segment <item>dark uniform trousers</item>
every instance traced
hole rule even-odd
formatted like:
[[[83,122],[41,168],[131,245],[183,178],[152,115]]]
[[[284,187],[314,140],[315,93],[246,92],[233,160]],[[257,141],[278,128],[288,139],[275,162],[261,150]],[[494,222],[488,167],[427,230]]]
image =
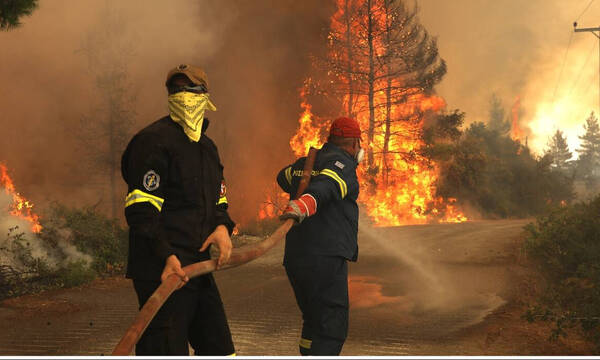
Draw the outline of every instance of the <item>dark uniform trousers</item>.
[[[299,347],[301,355],[339,355],[348,333],[348,272],[347,261],[356,261],[358,254],[357,234],[359,209],[356,201],[359,194],[359,185],[356,173],[357,162],[351,155],[334,144],[327,143],[317,152],[310,183],[305,191],[316,199],[317,212],[289,230],[286,236],[284,259],[283,263],[303,317],[303,327]],[[280,171],[277,178],[278,185],[292,197],[296,193],[303,175],[306,158],[303,157]]]
[[[189,280],[187,285],[173,293],[168,299],[151,322],[136,346],[136,355],[157,355],[161,354],[176,355],[189,355],[188,339],[195,355],[202,356],[231,355],[235,353],[234,347],[222,302],[215,281],[211,274]],[[141,308],[161,283],[156,281],[134,280],[134,285]]]
[[[339,355],[346,338],[348,330],[348,270],[347,261],[344,257],[330,256],[315,256],[310,258],[296,259],[285,264],[287,274],[303,317],[303,327],[299,348],[301,355]]]

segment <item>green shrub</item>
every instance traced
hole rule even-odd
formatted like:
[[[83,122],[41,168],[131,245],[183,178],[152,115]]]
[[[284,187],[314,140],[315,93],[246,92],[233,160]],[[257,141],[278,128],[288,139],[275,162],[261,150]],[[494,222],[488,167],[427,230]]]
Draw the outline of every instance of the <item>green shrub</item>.
[[[74,262],[70,262],[61,266],[54,274],[56,278],[58,284],[64,287],[72,287],[80,285],[91,281],[95,279],[97,275],[96,271],[88,266],[87,262],[81,261],[76,261]]]
[[[14,264],[0,266],[0,298],[12,297],[58,287],[73,287],[93,280],[99,275],[111,275],[123,272],[127,254],[127,232],[119,226],[116,220],[111,220],[91,208],[77,209],[54,203],[42,217],[42,232],[35,235],[27,235],[16,226],[10,229],[7,237],[0,248],[4,255],[13,260]],[[40,247],[48,253],[48,257],[33,257],[32,252],[32,240],[27,236],[36,236],[35,246]],[[65,248],[74,246],[82,254],[78,257]],[[91,264],[87,260],[85,254],[92,259]]]
[[[61,230],[66,230],[72,233],[71,240],[78,250],[93,257],[92,267],[100,274],[122,272],[126,263],[128,242],[127,237],[127,231],[119,226],[117,220],[108,218],[91,207],[81,209],[71,208],[55,203],[51,206],[48,216],[49,220],[43,223],[46,238],[58,237]]]
[[[568,328],[579,325],[600,348],[600,195],[591,201],[579,203],[566,207],[558,208],[537,219],[536,223],[529,224],[525,227],[527,238],[523,246],[526,253],[537,265],[548,286],[536,306],[532,307],[525,316],[530,320],[538,319],[554,321],[556,326],[552,336],[565,335]]]

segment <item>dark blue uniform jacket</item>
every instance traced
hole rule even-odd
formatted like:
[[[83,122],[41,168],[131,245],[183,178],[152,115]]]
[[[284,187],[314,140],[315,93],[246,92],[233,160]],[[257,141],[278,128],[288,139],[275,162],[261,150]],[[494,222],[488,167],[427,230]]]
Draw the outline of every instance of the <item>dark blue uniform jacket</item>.
[[[357,161],[346,152],[334,144],[327,143],[318,151],[310,184],[305,192],[314,196],[317,202],[317,209],[314,215],[305,219],[301,224],[294,226],[287,234],[285,247],[284,264],[296,261],[300,262],[307,257],[319,256],[339,256],[356,262],[358,254],[357,234],[359,210],[356,202],[359,194],[359,186],[356,174]],[[279,172],[277,180],[282,189],[294,197],[303,172],[306,157],[299,159],[293,164],[286,167]]]

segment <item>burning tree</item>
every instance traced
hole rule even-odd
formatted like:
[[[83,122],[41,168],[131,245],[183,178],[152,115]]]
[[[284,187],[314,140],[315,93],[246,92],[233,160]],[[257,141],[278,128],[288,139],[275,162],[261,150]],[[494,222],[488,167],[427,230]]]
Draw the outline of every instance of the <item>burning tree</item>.
[[[367,158],[368,167],[373,168],[379,161],[382,166],[382,176],[386,177],[389,170],[387,156],[392,150],[390,144],[397,137],[402,137],[407,135],[393,129],[396,122],[414,122],[415,115],[419,118],[420,107],[411,107],[411,103],[419,103],[422,95],[431,93],[434,85],[440,81],[446,72],[445,62],[439,58],[436,42],[418,21],[418,7],[410,9],[400,0],[338,0],[338,10],[332,19],[329,37],[329,55],[326,64],[335,90],[331,93],[340,94],[347,115],[353,117],[363,117],[366,126],[368,147]],[[443,100],[437,98],[439,106],[443,104]],[[376,136],[383,136],[380,142],[376,140]]]
[[[400,0],[337,0],[337,10],[331,19],[327,57],[315,61],[318,76],[314,76],[306,83],[316,89],[319,101],[337,103],[340,113],[357,119],[366,133],[366,139],[367,167],[359,169],[359,178],[364,185],[360,200],[375,223],[379,225],[396,225],[427,222],[433,217],[447,221],[462,221],[466,218],[451,205],[454,201],[436,197],[437,170],[435,164],[421,154],[423,127],[426,118],[433,115],[445,107],[444,99],[433,95],[433,88],[447,72],[445,62],[439,57],[436,42],[418,21],[418,7],[409,8]],[[305,155],[308,144],[323,144],[321,130],[329,122],[314,116],[303,91],[303,113],[300,120],[300,128],[289,144],[297,155]]]

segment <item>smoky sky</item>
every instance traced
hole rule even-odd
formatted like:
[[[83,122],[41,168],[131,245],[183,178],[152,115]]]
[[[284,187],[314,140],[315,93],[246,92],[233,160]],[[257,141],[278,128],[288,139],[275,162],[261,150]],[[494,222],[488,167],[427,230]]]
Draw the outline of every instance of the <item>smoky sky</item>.
[[[217,143],[225,169],[231,212],[236,220],[242,221],[254,216],[268,186],[273,184],[277,171],[294,160],[288,142],[296,130],[300,107],[299,90],[311,67],[310,55],[319,55],[326,51],[325,34],[336,3],[323,0],[257,0],[253,1],[185,0],[160,1],[156,0],[46,0],[18,29],[0,34],[0,160],[7,164],[20,192],[40,205],[55,200],[72,205],[107,204],[106,179],[89,168],[76,130],[82,120],[92,121],[99,117],[98,106],[101,96],[95,82],[95,74],[103,64],[90,64],[82,50],[87,38],[106,36],[113,40],[99,52],[108,63],[120,56],[127,70],[127,94],[136,97],[132,107],[136,115],[131,131],[136,131],[167,114],[164,80],[169,69],[181,63],[192,63],[203,67],[208,74],[211,97],[219,111],[206,113],[211,122],[208,134]],[[437,37],[440,54],[448,63],[448,73],[436,89],[451,109],[466,111],[466,122],[486,120],[490,96],[495,93],[501,98],[508,112],[517,96],[521,97],[523,125],[535,150],[543,149],[547,136],[558,127],[566,132],[571,146],[576,146],[584,115],[597,107],[597,60],[595,54],[585,61],[598,42],[590,33],[572,35],[572,24],[590,0],[419,0],[419,18],[431,35]],[[600,2],[595,2],[578,20],[581,27],[592,26],[600,14]],[[569,39],[571,43],[560,81],[559,74]],[[125,55],[113,54],[114,49],[125,49]],[[119,180],[124,195],[124,184]]]
[[[333,7],[321,1],[266,0],[258,1],[178,0],[166,2],[157,0],[107,1],[43,0],[33,16],[23,19],[23,26],[13,31],[0,33],[0,110],[0,161],[7,163],[19,191],[35,202],[43,204],[54,200],[77,206],[108,203],[106,185],[109,180],[90,169],[82,152],[77,130],[82,120],[92,121],[99,116],[97,104],[101,96],[95,84],[95,74],[104,63],[90,64],[82,50],[87,38],[107,37],[114,40],[99,51],[104,62],[124,61],[127,71],[127,96],[134,96],[135,121],[131,130],[136,131],[167,114],[164,80],[169,69],[181,63],[191,63],[203,67],[208,75],[211,97],[219,110],[206,116],[212,121],[207,133],[217,143],[225,168],[231,211],[235,220],[241,221],[256,215],[265,187],[273,183],[278,170],[293,160],[288,143],[295,130],[300,110],[298,92],[310,67],[309,54],[321,51],[324,36]],[[127,191],[119,178],[121,191]]]
[[[544,150],[549,136],[558,129],[565,131],[572,151],[580,144],[577,136],[583,133],[582,125],[591,111],[598,109],[598,40],[590,33],[573,33],[573,22],[578,21],[579,27],[597,27],[600,15],[600,2],[585,0],[419,0],[420,18],[430,34],[437,37],[441,56],[447,61],[448,72],[444,79],[437,87],[438,93],[444,97],[451,109],[457,108],[466,112],[466,122],[486,121],[489,101],[492,94],[498,94],[508,112],[518,95],[521,99],[522,109],[521,126],[528,131],[530,147],[538,153]]]

